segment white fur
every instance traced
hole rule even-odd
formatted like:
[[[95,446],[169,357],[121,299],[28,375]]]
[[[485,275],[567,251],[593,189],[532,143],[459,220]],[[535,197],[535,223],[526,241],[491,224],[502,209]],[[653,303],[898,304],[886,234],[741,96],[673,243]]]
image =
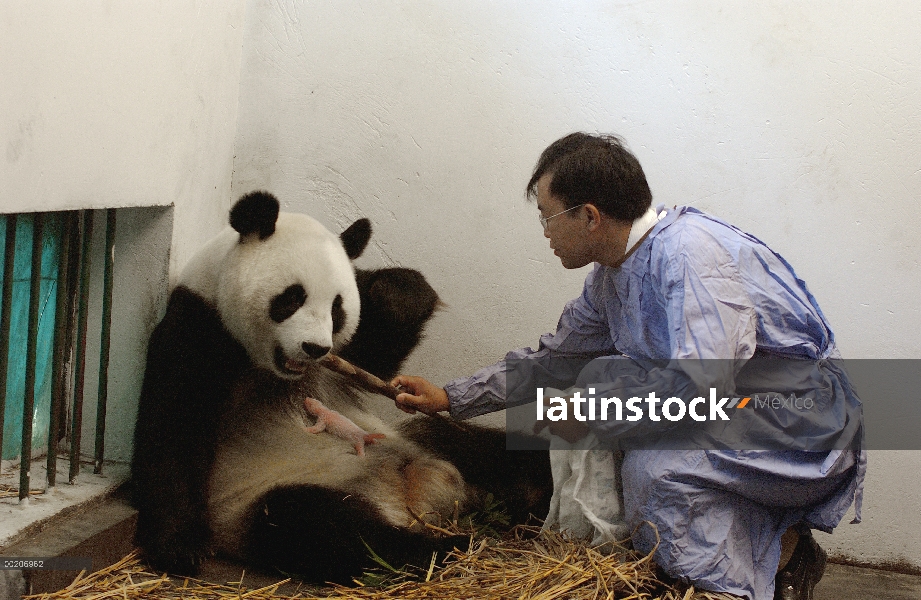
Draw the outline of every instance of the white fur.
[[[391,525],[408,526],[414,521],[413,515],[450,517],[457,501],[462,509],[467,497],[466,487],[461,475],[452,464],[429,455],[374,415],[337,396],[333,387],[326,393],[319,393],[327,407],[338,412],[369,433],[383,433],[386,437],[365,448],[365,457],[358,456],[349,442],[329,433],[312,434],[306,431],[302,413],[267,410],[264,405],[246,403],[234,406],[221,426],[222,434],[209,484],[209,517],[217,548],[231,555],[237,554],[246,530],[249,508],[268,490],[286,485],[309,484],[339,490],[344,495],[357,494],[371,501]],[[299,398],[292,398],[288,406],[297,407]]]
[[[190,261],[178,281],[217,309],[224,325],[235,339],[241,343],[255,364],[271,370],[281,377],[297,377],[279,370],[275,364],[275,348],[280,347],[287,359],[304,360],[303,343],[338,349],[348,341],[357,327],[360,310],[360,300],[352,266],[339,238],[309,216],[290,213],[280,213],[274,234],[261,241],[256,234],[242,237],[229,227],[210,242]],[[281,323],[272,322],[269,312],[270,300],[293,284],[301,284],[307,292],[307,300],[297,312]],[[341,296],[345,320],[343,328],[333,336],[331,308],[337,295]]]

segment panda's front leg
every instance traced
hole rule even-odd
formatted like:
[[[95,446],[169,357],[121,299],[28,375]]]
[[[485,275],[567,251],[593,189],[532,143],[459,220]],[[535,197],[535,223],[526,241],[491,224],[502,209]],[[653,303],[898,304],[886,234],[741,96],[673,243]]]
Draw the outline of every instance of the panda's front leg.
[[[138,511],[135,541],[154,568],[184,575],[194,575],[210,552],[211,537],[206,516],[206,484],[214,462],[218,423],[229,404],[231,382],[250,365],[245,350],[228,335],[215,311],[190,291],[180,286],[172,292],[165,317],[154,330],[148,345],[147,364],[139,402],[132,462],[133,502]]]
[[[356,269],[356,280],[360,294],[361,308],[358,328],[347,345],[338,352],[340,357],[384,380],[388,380],[397,374],[403,362],[418,344],[422,338],[424,327],[440,305],[439,297],[422,274],[415,270],[400,267],[372,270]]]
[[[350,443],[354,448],[359,456],[364,456],[364,445],[372,444],[377,440],[385,438],[385,434],[379,433],[368,433],[349,419],[340,413],[328,408],[315,398],[307,397],[304,401],[304,405],[307,412],[316,418],[316,422],[313,426],[307,427],[307,431],[314,434],[326,431]]]

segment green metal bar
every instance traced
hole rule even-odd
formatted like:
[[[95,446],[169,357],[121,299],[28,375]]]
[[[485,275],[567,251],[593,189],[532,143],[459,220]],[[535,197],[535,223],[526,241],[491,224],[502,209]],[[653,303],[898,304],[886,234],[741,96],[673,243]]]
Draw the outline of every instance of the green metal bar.
[[[80,447],[82,428],[83,393],[85,374],[86,325],[87,321],[91,257],[90,252],[93,224],[93,212],[86,209],[83,213],[83,224],[80,275],[80,284],[79,305],[77,317],[77,339],[74,364],[76,369],[74,376],[73,413],[71,435],[70,469],[69,476],[70,483],[74,483],[80,471]]]
[[[2,303],[0,303],[0,455],[2,455],[7,387],[7,377],[9,354],[9,344],[11,324],[12,298],[15,252],[15,242],[17,222],[17,215],[9,213],[6,217],[6,230],[2,294]]]
[[[71,320],[70,292],[72,287],[69,275],[70,269],[72,240],[76,233],[75,212],[60,213],[60,235],[57,277],[56,302],[52,366],[52,393],[49,424],[47,462],[46,467],[48,488],[55,487],[57,468],[57,445],[60,438],[61,416],[66,394],[66,371],[64,364],[69,344],[68,324]]]
[[[75,368],[74,362],[76,351],[75,344],[77,332],[77,312],[79,301],[82,237],[82,211],[71,212],[71,230],[69,244],[69,256],[67,276],[67,315],[65,345],[65,350],[68,354],[66,358],[66,372],[63,376],[63,384],[62,398],[72,399],[73,389],[67,389],[68,382],[71,386]],[[61,421],[58,432],[58,439],[67,438],[68,434],[68,415],[69,407],[64,406],[59,414]]]
[[[38,338],[42,258],[42,233],[44,217],[43,213],[35,213],[33,221],[29,308],[24,399],[23,406],[23,414],[19,498],[20,502],[29,497],[31,459],[32,451],[33,417],[35,394],[37,339]]]
[[[115,256],[116,209],[107,209],[106,244],[104,274],[103,309],[101,331],[101,341],[99,378],[94,466],[94,474],[102,474],[104,455],[106,409],[108,386],[108,373],[110,349],[111,320],[113,285],[113,276]]]

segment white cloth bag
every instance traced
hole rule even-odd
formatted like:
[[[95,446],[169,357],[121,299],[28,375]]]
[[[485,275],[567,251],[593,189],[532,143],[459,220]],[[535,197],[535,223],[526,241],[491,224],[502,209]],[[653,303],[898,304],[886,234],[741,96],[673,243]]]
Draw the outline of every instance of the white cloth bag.
[[[551,436],[550,460],[554,486],[549,513],[542,527],[547,528],[556,526],[561,530],[567,530],[576,537],[589,540],[592,546],[624,540],[631,535],[624,518],[621,478],[622,454],[603,448],[593,433],[583,438],[571,444],[556,436]]]

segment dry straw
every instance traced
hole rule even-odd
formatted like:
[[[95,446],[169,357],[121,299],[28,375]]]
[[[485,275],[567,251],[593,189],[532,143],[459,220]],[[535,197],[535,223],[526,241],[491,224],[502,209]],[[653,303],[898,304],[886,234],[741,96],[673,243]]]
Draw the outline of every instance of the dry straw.
[[[0,499],[9,498],[18,498],[19,494],[19,488],[4,484],[0,484]],[[30,489],[29,496],[36,496],[44,493],[43,490],[37,489]]]
[[[483,599],[549,600],[554,599],[688,600],[725,598],[666,583],[657,578],[651,555],[639,555],[619,546],[591,547],[562,533],[518,526],[500,540],[485,538],[474,540],[467,551],[451,554],[444,568],[435,568],[434,559],[429,569],[414,573],[400,573],[381,586],[333,587],[304,593],[303,589],[292,596],[280,595],[279,590],[290,579],[257,589],[247,589],[242,583],[216,584],[190,579],[173,579],[149,572],[134,553],[104,570],[88,575],[82,573],[70,586],[55,593],[25,597],[32,600],[81,599],[85,600],[120,599],[240,599],[263,600],[283,598],[331,598],[363,600]]]

